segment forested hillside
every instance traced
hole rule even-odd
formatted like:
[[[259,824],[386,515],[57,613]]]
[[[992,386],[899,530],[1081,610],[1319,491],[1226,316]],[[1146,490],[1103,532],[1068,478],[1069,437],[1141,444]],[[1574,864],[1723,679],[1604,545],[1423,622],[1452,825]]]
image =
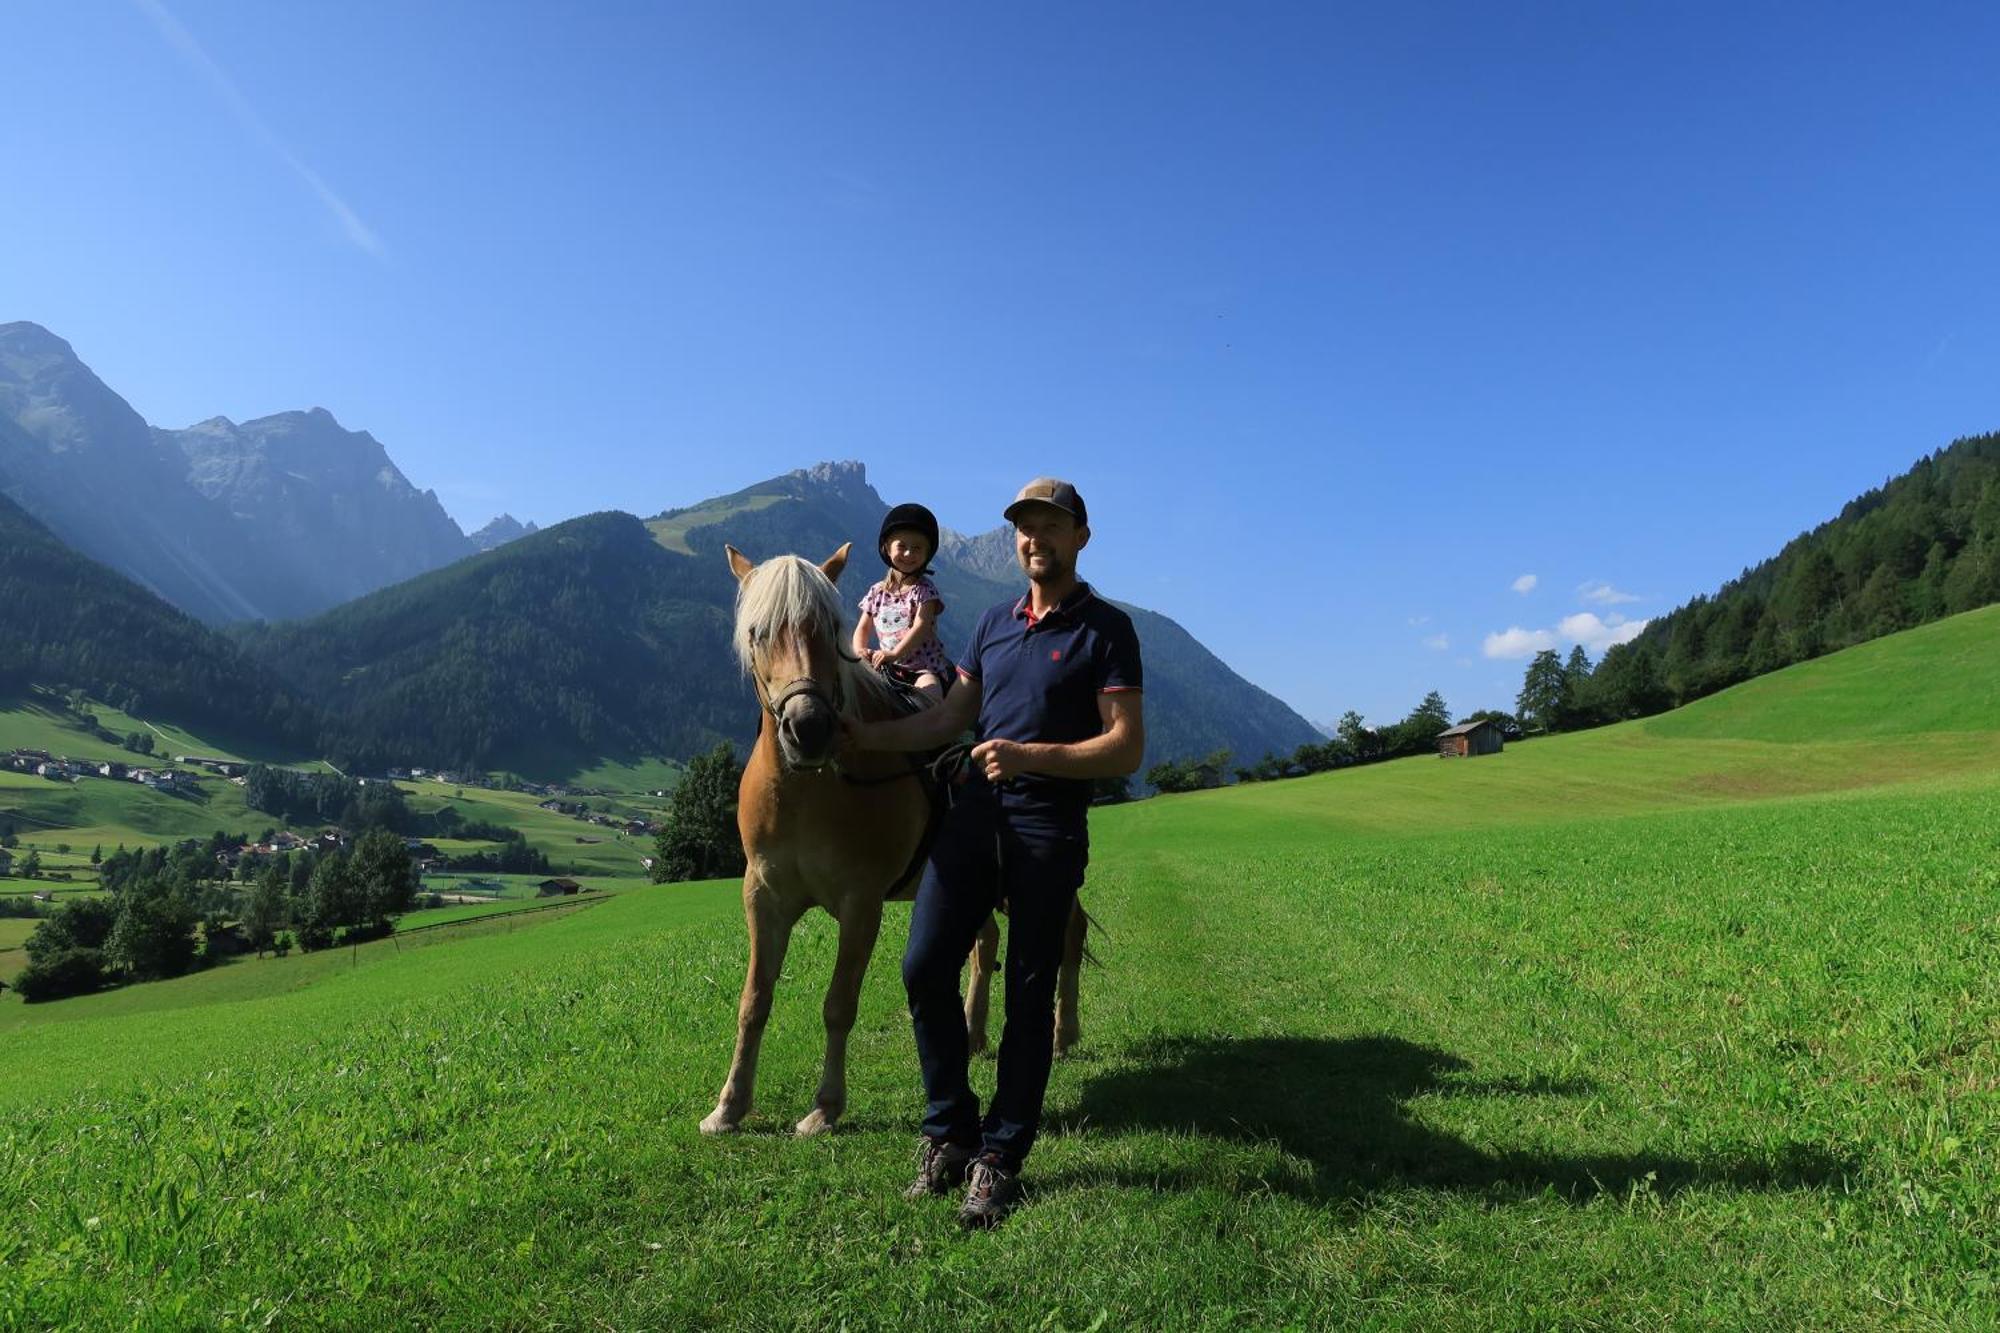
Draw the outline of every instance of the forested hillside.
[[[1918,462],[1909,472],[1851,501],[1837,518],[1790,541],[1777,556],[1748,570],[1710,596],[1700,596],[1653,622],[1633,642],[1610,649],[1573,702],[1573,722],[1584,724],[1649,714],[1706,695],[1751,677],[1906,628],[2000,601],[2000,434],[1964,438]]]
[[[227,640],[124,577],[70,549],[11,500],[0,495],[0,694],[19,694],[33,684],[80,690],[125,710],[223,736],[252,738],[305,755],[314,753],[319,725],[316,709],[292,696],[276,679]]]
[[[326,706],[332,716],[329,749],[367,770],[406,764],[558,775],[601,758],[624,760],[690,754],[746,729],[750,698],[726,649],[733,584],[724,562],[676,554],[661,547],[636,517],[604,512],[577,518],[345,605],[307,622],[235,630],[250,651]]]
[[[758,715],[727,645],[735,588],[721,550],[728,541],[756,560],[791,551],[821,560],[846,542],[855,546],[842,597],[851,606],[882,570],[873,548],[884,504],[858,464],[822,464],[645,521],[614,512],[572,520],[298,623],[232,630],[255,655],[327,709],[334,720],[325,749],[370,771],[397,764],[508,770],[559,779],[606,760],[623,763],[692,756],[723,740],[745,745],[753,735]],[[1291,749],[1316,735],[1302,718],[1230,669],[1170,619],[1130,607],[1139,628],[1147,663],[1149,751],[1156,757],[1228,749],[1244,755]],[[984,607],[1019,595],[1019,583],[996,581],[946,559],[937,563],[937,581],[948,604],[941,635],[955,649]]]

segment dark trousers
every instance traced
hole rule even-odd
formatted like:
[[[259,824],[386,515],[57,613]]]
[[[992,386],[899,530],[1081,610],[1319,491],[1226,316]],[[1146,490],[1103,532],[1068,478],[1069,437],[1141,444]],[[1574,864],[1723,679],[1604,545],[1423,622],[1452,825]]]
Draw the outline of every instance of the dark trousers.
[[[1018,1171],[1037,1135],[1053,1056],[1054,998],[1067,925],[1088,858],[1083,821],[1048,821],[1002,809],[989,792],[976,786],[956,790],[915,900],[903,972],[928,1105],[923,1133],[995,1156],[1009,1171]],[[1005,1012],[994,1098],[983,1119],[968,1079],[968,1045],[959,976],[981,926],[1002,898],[1009,908],[1005,957]]]

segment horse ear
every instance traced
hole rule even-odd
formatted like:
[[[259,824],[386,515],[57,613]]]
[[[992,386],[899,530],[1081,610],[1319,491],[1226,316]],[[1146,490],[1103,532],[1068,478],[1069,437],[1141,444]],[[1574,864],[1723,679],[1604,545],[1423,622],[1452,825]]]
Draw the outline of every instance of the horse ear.
[[[755,567],[753,562],[731,545],[725,545],[725,551],[732,573],[739,582],[746,578]]]
[[[845,544],[821,565],[820,569],[830,581],[837,582],[847,563],[852,543]]]

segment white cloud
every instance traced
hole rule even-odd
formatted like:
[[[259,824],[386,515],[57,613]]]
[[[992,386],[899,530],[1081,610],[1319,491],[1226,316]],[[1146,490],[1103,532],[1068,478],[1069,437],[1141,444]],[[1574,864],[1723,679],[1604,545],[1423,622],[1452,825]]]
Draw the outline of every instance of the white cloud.
[[[1444,633],[1440,633],[1424,638],[1423,643],[1429,648],[1440,651],[1448,650],[1450,646],[1449,636]]]
[[[1417,627],[1429,623],[1432,617],[1428,614],[1412,616],[1407,618],[1407,624],[1412,627]]]
[[[1529,573],[1520,576],[1512,582],[1511,587],[1513,591],[1522,594],[1526,594],[1532,591],[1539,582],[1537,574]]]
[[[1609,647],[1627,642],[1638,636],[1649,622],[1645,620],[1632,621],[1614,613],[1605,621],[1592,612],[1579,612],[1564,618],[1559,624],[1557,632],[1563,639],[1581,644],[1594,655],[1602,654]]]
[[[1641,600],[1637,595],[1624,592],[1603,581],[1582,583],[1578,591],[1581,598],[1586,601],[1608,606],[1631,603]]]
[[[235,83],[160,0],[135,0],[136,5],[183,60],[206,80],[243,127],[276,155],[308,188],[335,219],[350,242],[377,259],[383,256],[382,242],[345,201],[277,135]]]
[[[1487,634],[1481,646],[1484,657],[1496,659],[1516,659],[1529,657],[1538,652],[1557,647],[1557,641],[1553,632],[1541,629],[1531,630],[1511,626],[1507,631]]]
[[[1542,651],[1558,649],[1565,644],[1581,644],[1592,656],[1600,655],[1609,647],[1635,639],[1649,622],[1645,620],[1629,620],[1614,613],[1604,620],[1591,612],[1579,612],[1563,618],[1554,629],[1527,629],[1516,626],[1501,632],[1486,635],[1481,647],[1486,658],[1506,660],[1526,658]]]

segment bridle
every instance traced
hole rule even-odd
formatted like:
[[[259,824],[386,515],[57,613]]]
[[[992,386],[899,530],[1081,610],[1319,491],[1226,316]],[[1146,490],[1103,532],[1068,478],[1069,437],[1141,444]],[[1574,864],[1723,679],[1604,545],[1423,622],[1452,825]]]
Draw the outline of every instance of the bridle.
[[[913,777],[927,777],[938,786],[949,785],[968,764],[969,745],[951,744],[926,763],[912,756],[906,769],[872,777],[861,777],[844,771],[834,753],[819,764],[798,764],[788,757],[781,742],[778,747],[779,762],[788,771],[821,772],[831,768],[844,782],[856,786],[874,787]],[[752,683],[764,710],[781,729],[785,709],[792,700],[803,697],[817,702],[838,716],[844,713],[846,698],[845,682],[837,675],[831,692],[813,677],[796,677],[774,694],[766,694],[761,677],[752,671]],[[858,663],[860,659],[836,648],[837,655],[845,662]]]
[[[831,693],[812,677],[800,677],[791,681],[777,694],[768,698],[763,705],[775,721],[782,722],[784,710],[792,699],[802,697],[810,699],[838,714],[843,711],[845,691],[841,682],[837,681]],[[762,694],[761,681],[757,689]]]
[[[803,697],[821,705],[838,717],[844,713],[847,693],[844,680],[837,672],[831,690],[810,676],[795,677],[774,694],[767,694],[761,675],[754,670],[750,673],[753,686],[765,711],[781,731],[784,720],[784,711],[792,700]],[[822,771],[832,763],[831,759],[810,765],[793,763],[781,742],[778,748],[780,762],[786,770],[813,772]],[[852,664],[860,660],[836,646],[834,651],[842,661]]]

